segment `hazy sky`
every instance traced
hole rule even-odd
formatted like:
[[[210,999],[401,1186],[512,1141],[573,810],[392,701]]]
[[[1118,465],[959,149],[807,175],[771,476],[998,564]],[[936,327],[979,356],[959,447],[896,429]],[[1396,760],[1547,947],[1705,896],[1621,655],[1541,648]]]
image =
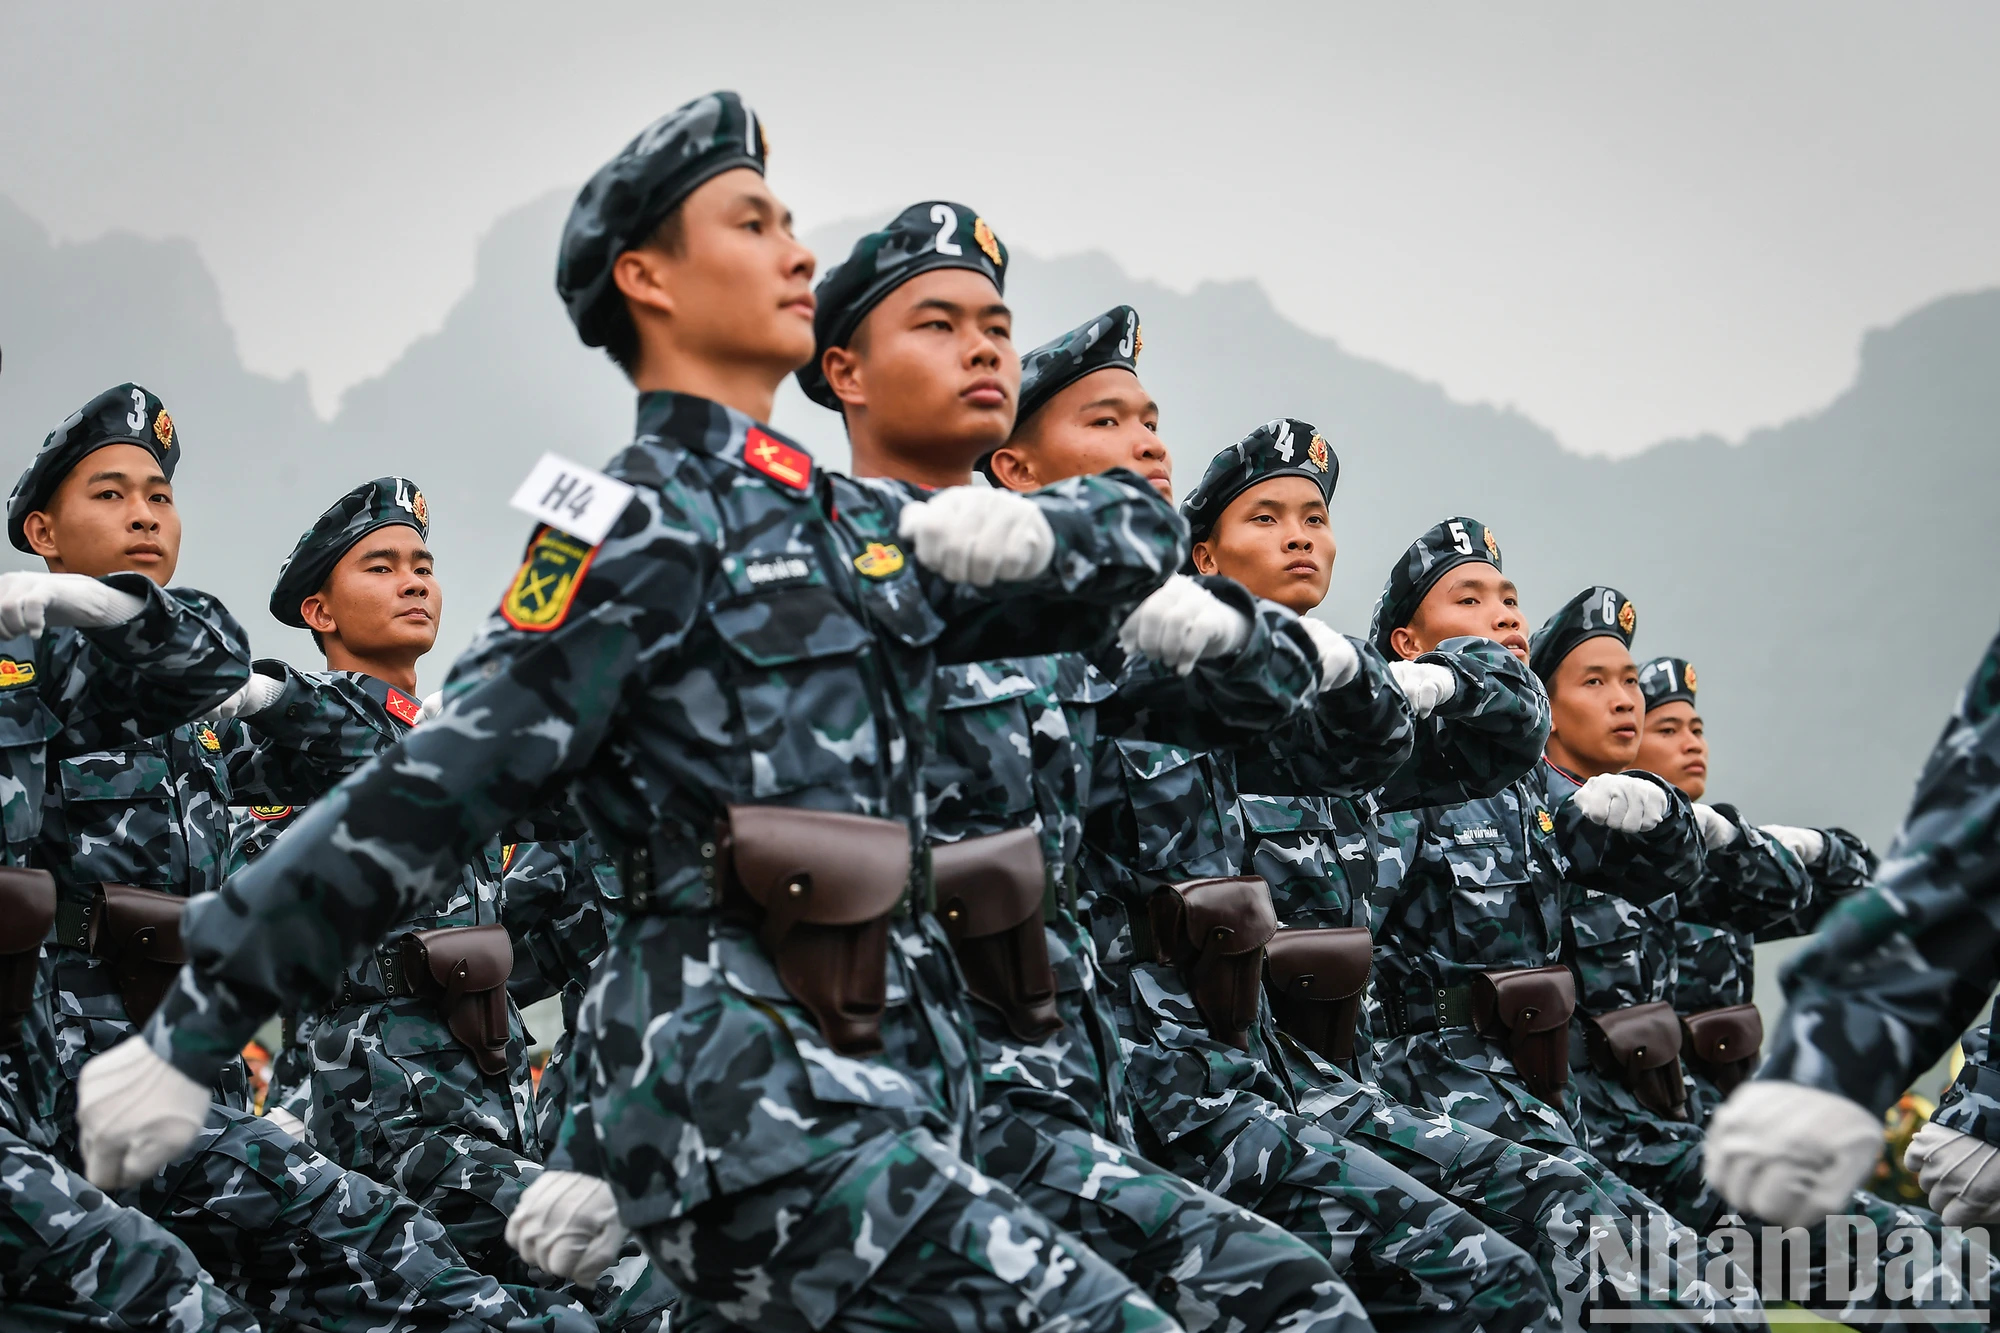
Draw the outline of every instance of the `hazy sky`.
[[[1860,334],[1940,294],[2000,283],[2000,7],[1988,4],[1297,4],[597,4],[79,5],[0,0],[0,189],[66,240],[117,229],[193,239],[215,274],[247,363],[270,374],[307,373],[323,411],[439,321],[470,280],[475,243],[497,215],[552,188],[572,188],[650,119],[700,91],[734,86],[758,107],[772,139],[771,179],[807,227],[942,195],[971,203],[1015,246],[1047,255],[1103,248],[1136,273],[1178,286],[1253,276],[1298,323],[1470,398],[1517,405],[1580,450],[1624,452],[1676,433],[1737,433],[1822,404],[1849,379]]]

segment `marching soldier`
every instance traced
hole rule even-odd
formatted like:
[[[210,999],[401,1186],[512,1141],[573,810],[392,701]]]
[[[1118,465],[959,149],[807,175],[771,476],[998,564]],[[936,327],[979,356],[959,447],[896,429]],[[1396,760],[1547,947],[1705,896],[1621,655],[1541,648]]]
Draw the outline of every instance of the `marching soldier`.
[[[95,1179],[117,1180],[145,1168],[225,1051],[289,995],[316,1003],[416,905],[448,894],[459,867],[507,821],[566,788],[619,865],[626,901],[584,1007],[592,1065],[590,1112],[606,1186],[546,1173],[521,1200],[531,1237],[630,1226],[703,1318],[784,1330],[889,1319],[967,1330],[1055,1316],[1089,1330],[1173,1327],[1131,1284],[962,1159],[975,1089],[941,930],[906,889],[923,830],[921,743],[939,658],[1091,646],[1183,558],[1181,524],[1148,488],[1117,477],[1079,480],[1028,498],[961,488],[928,500],[908,486],[835,477],[763,423],[780,380],[812,354],[812,261],[763,178],[764,137],[754,114],[732,93],[701,97],[649,127],[584,187],[565,232],[557,284],[585,343],[606,346],[640,389],[637,436],[604,473],[558,464],[532,500],[542,519],[513,588],[450,676],[443,714],[351,777],[187,923],[193,966],[128,1056],[85,1090],[86,1148]],[[125,1091],[140,1078],[164,1091],[136,1105]]]

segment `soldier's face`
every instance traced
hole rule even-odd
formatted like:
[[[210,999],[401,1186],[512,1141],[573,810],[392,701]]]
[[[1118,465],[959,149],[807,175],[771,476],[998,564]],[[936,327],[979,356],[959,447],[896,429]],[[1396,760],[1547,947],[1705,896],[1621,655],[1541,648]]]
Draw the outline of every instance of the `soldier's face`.
[[[1664,778],[1682,791],[1692,800],[1699,800],[1705,793],[1708,751],[1703,720],[1690,702],[1675,701],[1649,710],[1645,713],[1636,767]]]
[[[941,269],[923,273],[894,289],[867,314],[849,347],[828,349],[822,362],[830,386],[874,443],[901,455],[950,456],[950,462],[969,471],[976,458],[1003,443],[1012,430],[1020,383],[1020,361],[1012,336],[1012,314],[991,281],[982,274],[962,269]]]
[[[1146,478],[1165,500],[1172,501],[1171,459],[1158,434],[1159,408],[1132,371],[1117,366],[1088,373],[1050,398],[992,459],[993,472],[1007,489],[1029,491],[1074,476],[1095,475],[1121,466]]]
[[[153,454],[133,444],[116,444],[97,449],[80,460],[56,490],[47,509],[28,514],[23,527],[32,548],[54,571],[99,576],[120,572],[139,572],[163,587],[171,580],[177,564],[182,528],[172,489]]]
[[[335,636],[351,655],[366,658],[414,659],[432,648],[441,623],[442,595],[434,574],[434,559],[414,528],[395,524],[368,534],[339,560],[322,589],[304,600],[299,611],[309,627],[324,636]]]
[[[1197,571],[1233,578],[1257,596],[1272,600],[1301,615],[1319,604],[1326,596],[1336,552],[1327,510],[1318,485],[1306,477],[1286,476],[1263,482],[1238,495],[1222,512],[1209,538],[1194,545],[1192,554]]]
[[[810,360],[815,343],[812,329],[814,256],[793,235],[791,214],[756,170],[738,168],[720,174],[697,188],[682,204],[682,243],[677,253],[642,247],[619,257],[619,288],[636,304],[666,318],[658,324],[669,341],[668,358],[766,366],[780,377]]]
[[[1404,659],[1412,659],[1453,637],[1481,637],[1499,642],[1525,664],[1530,654],[1516,586],[1488,562],[1468,562],[1451,569],[1427,592],[1407,626],[1391,632],[1391,644]]]
[[[1637,677],[1637,667],[1625,646],[1613,637],[1601,636],[1587,640],[1569,653],[1555,671],[1550,688],[1553,724],[1548,749],[1551,757],[1567,769],[1586,777],[1632,768],[1638,757],[1644,704]]]

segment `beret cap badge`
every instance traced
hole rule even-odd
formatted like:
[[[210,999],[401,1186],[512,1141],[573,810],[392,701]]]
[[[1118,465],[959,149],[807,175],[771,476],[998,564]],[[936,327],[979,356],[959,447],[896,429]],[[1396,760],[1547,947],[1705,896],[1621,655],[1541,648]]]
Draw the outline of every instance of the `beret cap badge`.
[[[1482,531],[1484,544],[1489,554],[1497,564],[1500,558],[1500,550],[1498,542],[1491,529],[1482,527]]]
[[[172,446],[174,434],[174,424],[168,412],[163,408],[158,413],[153,424],[153,432],[162,448],[168,448]]]
[[[995,234],[982,215],[975,219],[974,238],[979,247],[996,266],[1004,266],[1004,258]]]
[[[1636,611],[1631,601],[1627,600],[1622,602],[1617,615],[1617,622],[1620,629],[1628,636],[1632,634],[1636,623]]]
[[[1322,473],[1328,471],[1328,445],[1321,435],[1315,432],[1308,447],[1307,455],[1308,461]]]
[[[1683,679],[1689,692],[1694,692],[1698,690],[1698,682],[1695,668],[1690,664],[1683,670]]]

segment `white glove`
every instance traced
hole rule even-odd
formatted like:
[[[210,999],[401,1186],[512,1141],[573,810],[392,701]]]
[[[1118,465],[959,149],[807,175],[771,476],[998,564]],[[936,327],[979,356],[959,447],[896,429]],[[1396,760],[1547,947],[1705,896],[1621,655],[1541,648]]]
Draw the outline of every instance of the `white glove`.
[[[1847,1098],[1815,1088],[1787,1082],[1754,1080],[1739,1087],[1715,1113],[1706,1136],[1705,1173],[1710,1183],[1739,1211],[1784,1226],[1811,1226],[1842,1207],[1882,1158],[1885,1130],[1881,1119]]]
[[[211,1093],[155,1054],[140,1037],[133,1035],[84,1065],[78,1078],[77,1117],[86,1178],[105,1191],[138,1185],[184,1152],[207,1123]]]
[[[1355,678],[1360,668],[1360,659],[1353,645],[1345,636],[1323,622],[1307,616],[1299,621],[1317,648],[1321,679],[1320,688],[1322,692],[1344,686]]]
[[[49,625],[107,629],[135,618],[145,606],[144,599],[87,576],[77,574],[22,571],[0,574],[0,637],[40,636]]]
[[[615,1260],[629,1235],[619,1218],[611,1188],[602,1179],[574,1172],[548,1169],[527,1186],[510,1217],[505,1230],[506,1240],[529,1264],[589,1289]]]
[[[1905,1153],[1905,1166],[1915,1173],[1932,1206],[1950,1226],[1988,1225],[2000,1221],[2000,1148],[1983,1140],[1929,1121],[1917,1131]]]
[[[1197,661],[1210,657],[1228,656],[1241,650],[1253,630],[1249,617],[1232,607],[1187,575],[1175,574],[1142,602],[1123,622],[1118,641],[1121,648],[1174,668],[1181,675],[1189,674]]]
[[[1055,535],[1041,509],[1026,497],[1004,490],[959,486],[942,491],[932,499],[907,505],[900,516],[898,534],[912,544],[914,558],[950,580],[982,587],[998,582],[1017,581],[1037,576],[1048,568],[1055,553]]]
[[[1624,833],[1633,834],[1650,831],[1663,820],[1669,809],[1669,798],[1661,788],[1643,779],[1622,774],[1604,774],[1588,779],[1571,799],[1585,817],[1594,822]]]
[[[206,720],[215,721],[254,716],[274,705],[283,694],[284,688],[282,681],[253,672],[244,686],[217,705],[207,716]]]
[[[1737,826],[1710,806],[1699,802],[1693,804],[1693,810],[1697,824],[1708,850],[1717,850],[1733,843],[1741,834]]]
[[[1408,700],[1415,716],[1420,719],[1427,717],[1440,705],[1455,696],[1457,679],[1450,669],[1440,664],[1396,660],[1388,663],[1388,670]]]
[[[307,1128],[294,1114],[282,1107],[272,1107],[265,1111],[263,1117],[266,1121],[302,1143],[307,1142]]]
[[[435,719],[444,711],[445,703],[442,689],[423,698],[417,719],[413,726],[420,726]]]
[[[1762,826],[1762,833],[1782,844],[1796,856],[1802,864],[1809,866],[1819,864],[1826,854],[1826,836],[1817,829],[1777,825]]]

